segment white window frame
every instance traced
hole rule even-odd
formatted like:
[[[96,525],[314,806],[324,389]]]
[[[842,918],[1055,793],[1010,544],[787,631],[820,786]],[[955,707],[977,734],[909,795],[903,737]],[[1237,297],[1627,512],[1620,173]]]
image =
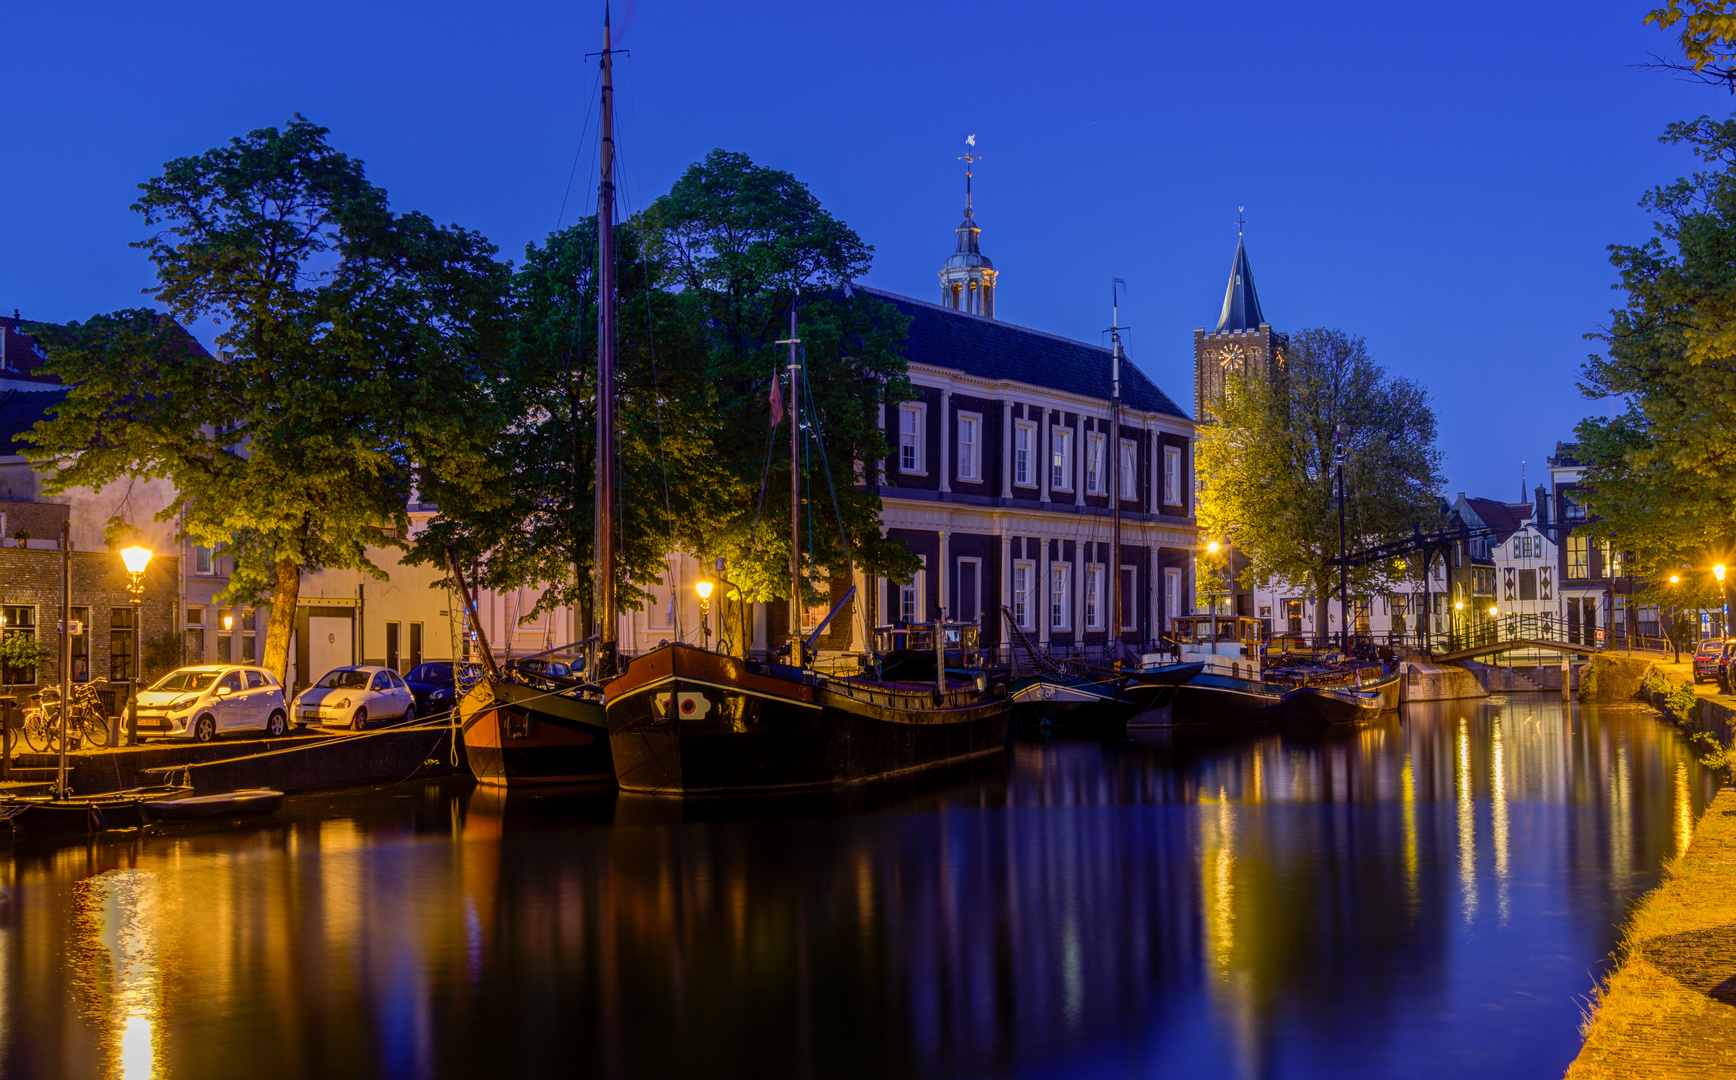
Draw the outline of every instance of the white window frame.
[[[1104,629],[1103,608],[1105,601],[1103,593],[1104,575],[1104,565],[1099,563],[1087,563],[1085,570],[1085,631],[1100,631]]]
[[[1051,632],[1071,630],[1071,563],[1057,561],[1050,563],[1049,574],[1049,627]]]
[[[1173,619],[1181,614],[1177,609],[1177,602],[1181,594],[1181,569],[1173,567],[1165,567],[1164,572],[1163,620],[1155,636],[1160,637],[1173,631]]]
[[[1163,504],[1168,505],[1181,505],[1180,486],[1181,464],[1181,451],[1178,446],[1164,445],[1164,473]]]
[[[926,556],[918,556],[922,566],[915,573],[910,584],[899,584],[899,620],[908,623],[925,621],[926,571]]]
[[[964,621],[962,615],[964,608],[963,601],[967,594],[967,589],[974,590],[973,603],[976,619],[980,625],[983,619],[981,557],[958,557],[957,562],[957,578],[958,600],[957,608],[960,613],[960,621]]]
[[[961,411],[957,415],[957,480],[976,483],[982,481],[981,454],[981,436],[983,427],[981,414]],[[970,438],[965,438],[968,430]]]
[[[1102,495],[1106,493],[1105,479],[1106,437],[1102,432],[1088,432],[1086,436],[1086,493],[1092,495]]]
[[[1118,459],[1118,480],[1119,498],[1123,501],[1134,501],[1138,499],[1138,466],[1137,443],[1130,439],[1121,439],[1119,443],[1120,447],[1120,455]]]
[[[674,631],[677,622],[674,608],[679,587],[679,559],[670,559],[665,561],[666,573],[662,581],[654,588],[652,601],[647,604],[646,615],[646,629],[653,631]]]
[[[900,474],[926,476],[926,402],[905,402],[899,406],[899,420],[898,463]],[[905,449],[911,449],[914,463],[913,467],[906,467]],[[907,432],[905,428],[907,417],[915,417],[914,432]],[[907,447],[906,438],[911,441]]]
[[[213,576],[215,572],[216,556],[214,548],[204,545],[192,544],[192,555],[193,573],[198,576]],[[204,557],[201,564],[201,553]]]
[[[1130,615],[1131,621],[1123,624],[1120,628],[1122,632],[1137,630],[1137,605],[1136,601],[1138,580],[1137,566],[1129,564],[1122,564],[1121,571],[1123,578],[1120,596],[1122,610]]]
[[[1073,448],[1072,443],[1073,429],[1058,425],[1052,425],[1050,444],[1051,448],[1049,457],[1050,469],[1050,491],[1072,492],[1074,484],[1073,477]]]
[[[1034,477],[1032,467],[1037,449],[1037,426],[1035,422],[1025,421],[1015,422],[1013,454],[1013,484],[1020,487],[1035,488],[1039,486]]]
[[[1035,630],[1034,611],[1036,597],[1034,593],[1036,561],[1032,560],[1015,560],[1013,564],[1011,606],[1014,613],[1015,621],[1022,630],[1031,631]]]

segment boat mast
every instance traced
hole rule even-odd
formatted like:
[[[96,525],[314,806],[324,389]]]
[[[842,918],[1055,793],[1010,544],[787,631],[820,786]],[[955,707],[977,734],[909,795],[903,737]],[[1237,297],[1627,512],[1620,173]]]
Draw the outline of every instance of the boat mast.
[[[799,343],[796,310],[793,300],[790,311],[790,338],[776,343],[789,345],[789,358],[791,429],[791,478],[792,544],[790,556],[791,592],[789,613],[790,623],[790,663],[798,668],[806,665],[801,634],[802,592],[802,577],[800,557],[800,424],[801,404]]]
[[[615,348],[615,267],[613,233],[614,196],[613,171],[614,162],[611,24],[605,5],[604,46],[601,55],[601,175],[598,206],[599,259],[597,409],[594,557],[596,587],[594,592],[600,643],[591,678],[599,683],[615,674],[618,624],[615,599],[615,399],[614,388]]]
[[[71,626],[70,615],[70,517],[62,523],[61,537],[62,565],[61,588],[61,628],[59,654],[60,690],[59,747],[56,787],[56,798],[65,799],[70,794],[67,787],[68,718],[71,706],[70,651]],[[135,685],[142,676],[142,655],[135,655],[133,677]],[[135,607],[135,625],[140,616],[141,607]],[[131,699],[136,703],[136,690]]]
[[[1118,310],[1118,291],[1112,282],[1112,384],[1110,437],[1107,441],[1104,466],[1111,496],[1112,524],[1112,542],[1109,599],[1109,627],[1105,640],[1113,643],[1109,658],[1111,664],[1120,659],[1121,609],[1121,501],[1119,464],[1120,458],[1120,367],[1122,356]],[[1111,459],[1114,464],[1114,472],[1109,472]]]
[[[1340,590],[1341,651],[1348,654],[1349,632],[1348,584],[1348,554],[1346,546],[1345,485],[1344,474],[1346,455],[1343,440],[1342,421],[1335,426],[1335,460],[1337,471],[1337,495],[1339,524]]]

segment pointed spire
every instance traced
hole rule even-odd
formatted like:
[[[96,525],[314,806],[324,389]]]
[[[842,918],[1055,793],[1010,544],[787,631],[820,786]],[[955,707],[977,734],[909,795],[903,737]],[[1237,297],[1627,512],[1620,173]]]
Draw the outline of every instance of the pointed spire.
[[[1221,333],[1256,329],[1265,322],[1253,280],[1242,234],[1243,221],[1238,219],[1238,244],[1219,320],[1215,332]]]

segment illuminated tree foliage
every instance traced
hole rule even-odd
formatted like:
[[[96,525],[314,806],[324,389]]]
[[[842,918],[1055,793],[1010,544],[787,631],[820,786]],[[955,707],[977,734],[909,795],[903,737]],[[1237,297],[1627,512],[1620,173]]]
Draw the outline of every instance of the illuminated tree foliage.
[[[1649,11],[1644,21],[1666,30],[1679,28],[1677,37],[1687,63],[1659,58],[1656,67],[1688,73],[1700,81],[1723,86],[1736,94],[1736,0],[1669,0],[1666,6]]]
[[[1577,427],[1582,454],[1588,462],[1586,504],[1601,519],[1590,528],[1632,552],[1639,573],[1704,562],[1708,548],[1725,557],[1736,517],[1736,121],[1704,118],[1670,125],[1663,141],[1686,146],[1711,168],[1650,191],[1640,203],[1655,216],[1655,235],[1642,246],[1611,245],[1611,262],[1619,270],[1627,304],[1613,312],[1608,330],[1592,336],[1606,344],[1606,356],[1591,356],[1583,370],[1582,390],[1593,398],[1617,397],[1625,406],[1616,418],[1588,418]]]
[[[226,546],[236,565],[223,599],[245,603],[266,595],[272,605],[263,663],[284,677],[301,572],[328,566],[382,573],[367,560],[365,546],[402,543],[411,495],[448,505],[486,506],[497,496],[484,453],[498,428],[490,387],[505,348],[506,267],[481,235],[389,209],[385,191],[366,182],[362,163],[330,148],[323,129],[296,115],[284,129],[260,129],[201,155],[169,161],[133,206],[157,232],[139,243],[157,267],[156,298],[182,322],[209,317],[220,326],[218,358],[192,345],[171,320],[147,310],[122,311],[63,326],[31,326],[47,348],[50,369],[72,388],[56,415],[33,430],[33,462],[51,471],[50,488],[95,487],[128,476],[171,480],[177,499],[159,516],[184,519],[187,533],[199,543]]]
[[[1280,374],[1271,380],[1247,371],[1229,372],[1224,400],[1214,408],[1215,422],[1202,427],[1197,442],[1197,468],[1206,485],[1199,504],[1199,521],[1207,537],[1231,541],[1249,559],[1248,583],[1287,582],[1306,587],[1322,604],[1338,594],[1340,552],[1334,439],[1340,424],[1346,449],[1347,545],[1351,551],[1399,540],[1437,523],[1441,478],[1435,419],[1423,388],[1404,378],[1390,378],[1368,355],[1363,341],[1336,330],[1312,329],[1290,336]],[[1351,595],[1366,595],[1388,583],[1398,571],[1397,563],[1387,562],[1352,568]]]

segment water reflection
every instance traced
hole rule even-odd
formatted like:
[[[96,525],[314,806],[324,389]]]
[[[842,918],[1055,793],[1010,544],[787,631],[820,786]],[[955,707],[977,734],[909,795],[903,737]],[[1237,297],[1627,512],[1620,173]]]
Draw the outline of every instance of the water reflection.
[[[1710,784],[1672,731],[1635,708],[1566,715],[1555,701],[1496,699],[1426,708],[1364,729],[1296,736],[1281,731],[1143,733],[1125,742],[1022,741],[1003,760],[885,787],[801,798],[682,804],[593,793],[520,797],[447,783],[297,799],[249,831],[192,831],[61,849],[14,848],[0,896],[0,1074],[37,1077],[422,1076],[1359,1076],[1558,1075],[1576,1047],[1577,995],[1612,946],[1623,906],[1687,840]]]

